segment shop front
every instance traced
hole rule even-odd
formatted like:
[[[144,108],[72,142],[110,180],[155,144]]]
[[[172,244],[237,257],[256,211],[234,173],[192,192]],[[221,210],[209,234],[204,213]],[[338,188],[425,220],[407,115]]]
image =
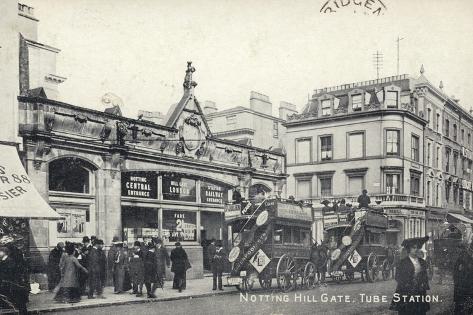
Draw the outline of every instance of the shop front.
[[[384,211],[388,217],[387,244],[394,245],[400,246],[400,245],[404,239],[416,237],[421,237],[426,235],[426,218],[425,211],[413,209],[391,208],[385,208]]]
[[[176,242],[180,242],[188,254],[192,267],[189,277],[199,277],[203,275],[204,270],[209,270],[209,260],[206,250],[212,239],[223,239],[226,233],[223,221],[223,207],[229,200],[231,186],[212,179],[174,172],[139,171],[122,172],[122,214],[123,240],[131,245],[134,241],[149,242],[154,236],[162,239],[165,246],[171,250]]]

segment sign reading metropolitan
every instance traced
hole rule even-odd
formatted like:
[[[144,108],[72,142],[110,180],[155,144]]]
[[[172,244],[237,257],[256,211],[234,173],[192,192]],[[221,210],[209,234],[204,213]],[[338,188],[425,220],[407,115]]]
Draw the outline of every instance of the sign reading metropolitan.
[[[157,177],[156,173],[152,172],[122,172],[121,176],[122,192],[122,196],[152,199],[157,199]]]

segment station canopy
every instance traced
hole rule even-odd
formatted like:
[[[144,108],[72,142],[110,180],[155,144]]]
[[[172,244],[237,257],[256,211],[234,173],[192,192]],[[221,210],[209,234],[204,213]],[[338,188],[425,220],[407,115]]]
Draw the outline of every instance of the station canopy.
[[[0,144],[0,217],[30,218],[31,219],[47,219],[54,220],[61,219],[60,215],[50,207],[48,203],[43,199],[34,186],[32,181],[27,174],[19,158],[17,150],[15,146],[7,144]]]

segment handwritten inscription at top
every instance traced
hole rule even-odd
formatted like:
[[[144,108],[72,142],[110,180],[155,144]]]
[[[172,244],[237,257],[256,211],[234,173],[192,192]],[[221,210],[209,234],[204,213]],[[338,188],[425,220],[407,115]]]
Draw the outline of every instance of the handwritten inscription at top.
[[[387,8],[383,1],[379,0],[328,0],[323,5],[320,10],[321,13],[333,13],[338,12],[342,10],[351,9],[355,13],[370,14],[378,16],[383,15]]]

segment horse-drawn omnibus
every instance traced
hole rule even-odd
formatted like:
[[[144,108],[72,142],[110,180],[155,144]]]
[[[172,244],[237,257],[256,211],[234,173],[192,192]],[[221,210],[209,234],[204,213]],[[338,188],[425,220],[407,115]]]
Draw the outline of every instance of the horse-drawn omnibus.
[[[277,198],[266,199],[260,204],[243,203],[226,212],[226,221],[231,233],[233,247],[229,254],[229,260],[232,264],[231,274],[227,279],[228,285],[233,285],[243,292],[253,289],[254,282],[258,281],[263,290],[271,288],[274,280],[280,290],[285,292],[295,289],[298,283],[305,287],[312,287],[315,283],[315,265],[310,261],[311,237],[311,227],[313,220],[311,205],[307,205],[291,200],[285,200]]]

